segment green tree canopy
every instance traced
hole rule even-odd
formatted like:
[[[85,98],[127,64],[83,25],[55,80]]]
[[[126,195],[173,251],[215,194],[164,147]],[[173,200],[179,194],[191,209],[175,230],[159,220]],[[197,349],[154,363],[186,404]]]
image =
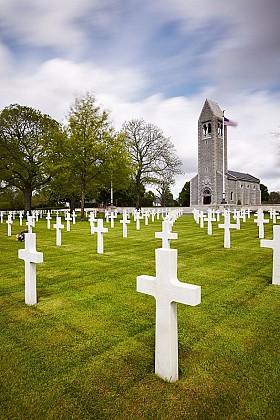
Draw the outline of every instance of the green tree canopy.
[[[271,204],[280,204],[280,192],[277,192],[273,191],[269,194],[269,198],[268,202]]]
[[[74,103],[70,108],[68,115],[68,122],[65,127],[65,135],[61,144],[57,144],[56,150],[58,155],[60,154],[62,158],[60,166],[57,171],[61,174],[56,178],[59,185],[58,179],[62,181],[62,191],[70,196],[80,196],[81,204],[81,220],[84,220],[84,213],[85,201],[87,196],[97,196],[99,187],[101,186],[110,188],[111,180],[119,186],[127,181],[130,168],[130,163],[127,152],[125,148],[123,134],[115,132],[109,119],[109,113],[101,108],[97,105],[95,96],[89,93],[77,98]]]
[[[41,188],[49,182],[51,177],[47,164],[48,156],[51,151],[54,138],[60,135],[60,128],[59,123],[47,115],[43,114],[39,111],[29,107],[13,104],[3,109],[0,114],[0,163],[1,189],[13,187],[23,192],[24,198],[24,211],[31,211],[32,192]]]
[[[190,205],[190,183],[191,182],[187,181],[179,194],[179,203],[182,207],[183,206],[189,207]]]
[[[261,202],[264,203],[268,203],[269,198],[269,194],[268,189],[264,184],[260,184],[261,196]]]

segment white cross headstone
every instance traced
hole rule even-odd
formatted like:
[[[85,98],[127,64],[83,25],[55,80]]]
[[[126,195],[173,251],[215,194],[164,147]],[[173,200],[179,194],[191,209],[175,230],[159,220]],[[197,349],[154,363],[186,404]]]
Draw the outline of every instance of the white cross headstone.
[[[273,250],[273,265],[272,280],[272,284],[275,284],[280,285],[280,225],[273,225],[273,240],[268,240],[262,239],[260,242],[260,246],[263,247],[272,248]]]
[[[123,218],[124,219],[120,220],[120,222],[123,226],[123,237],[126,238],[127,238],[127,224],[131,223],[130,222],[127,217],[128,217],[126,212],[123,213]]]
[[[114,219],[117,218],[117,217],[113,211],[112,211],[109,216],[111,224],[110,223],[111,228],[114,228]]]
[[[65,226],[61,224],[61,217],[57,216],[56,219],[56,224],[53,225],[56,230],[56,244],[57,246],[61,246],[61,229],[65,228],[63,227]]]
[[[263,237],[264,239],[264,225],[265,223],[269,223],[269,220],[264,218],[264,214],[262,209],[258,209],[257,216],[256,214],[257,218],[254,221],[257,225],[259,229],[259,235],[258,237],[262,239]]]
[[[204,222],[205,216],[203,211],[201,211],[199,212],[200,224],[200,228],[204,228]]]
[[[34,220],[32,214],[31,216],[27,216],[27,220],[26,223],[28,230],[29,233],[32,233],[32,229],[34,225]]]
[[[136,226],[136,230],[140,230],[140,221],[143,217],[141,215],[139,211],[138,210],[135,214]]]
[[[21,227],[22,225],[23,213],[21,210],[19,213],[19,223]]]
[[[11,236],[12,234],[12,227],[13,221],[11,213],[10,215],[9,213],[8,217],[7,221],[6,221],[8,229],[8,236]]]
[[[18,251],[18,258],[25,260],[25,304],[32,305],[37,303],[36,280],[36,264],[43,262],[43,252],[36,252],[36,233],[25,233],[25,248]]]
[[[2,210],[0,213],[0,219],[1,225],[3,223],[3,219],[4,213]]]
[[[66,226],[66,230],[69,231],[70,231],[71,228],[70,223],[72,219],[70,214],[68,211],[65,216]]]
[[[230,229],[235,228],[236,230],[237,226],[236,224],[231,224],[230,221],[230,213],[226,212],[224,214],[224,223],[222,224],[218,224],[218,227],[224,229],[224,248],[230,248]]]
[[[213,217],[213,213],[211,209],[208,209],[207,214],[206,218],[205,216],[205,220],[207,223],[207,231],[208,235],[212,235],[212,221],[215,221],[215,217]]]
[[[108,232],[108,228],[103,227],[103,219],[97,219],[97,227],[94,227],[93,232],[93,233],[97,233],[97,253],[102,254],[104,253],[103,236],[103,234]]]
[[[47,223],[47,229],[50,229],[51,227],[51,223],[50,222],[52,218],[50,214],[50,212],[49,210],[46,217]]]
[[[217,222],[220,222],[220,213],[221,213],[219,209],[216,211],[216,218]]]
[[[97,218],[96,220],[95,215],[92,211],[89,216],[89,220],[90,224],[91,234],[94,234],[95,230],[94,232],[95,226],[95,222],[97,222]]]
[[[178,380],[178,343],[177,320],[177,303],[181,303],[193,306],[198,305],[201,301],[201,290],[200,286],[185,283],[181,283],[177,278],[177,249],[170,249],[161,248],[156,250],[156,277],[144,275],[137,277],[137,291],[146,294],[152,295],[156,300],[156,331],[155,354],[155,373],[167,381],[174,382]]]
[[[194,208],[192,211],[194,219],[196,223],[199,223],[199,220],[200,214],[198,209]]]
[[[106,223],[109,223],[109,219],[110,213],[108,210],[105,210],[104,215],[105,215]]]
[[[145,219],[145,225],[148,225],[148,222],[150,214],[147,210],[146,213],[145,211],[143,215]]]
[[[178,239],[178,234],[176,233],[171,232],[171,228],[172,228],[170,221],[166,220],[165,220],[163,221],[162,222],[162,232],[156,232],[155,235],[156,238],[162,239],[162,248],[170,249],[170,240],[177,239]]]
[[[237,225],[236,229],[239,230],[240,230],[240,224],[241,214],[239,210],[236,210],[236,211],[233,217],[236,222],[236,227]]]
[[[72,222],[74,226],[76,223],[76,215],[75,210],[73,210],[72,215]]]

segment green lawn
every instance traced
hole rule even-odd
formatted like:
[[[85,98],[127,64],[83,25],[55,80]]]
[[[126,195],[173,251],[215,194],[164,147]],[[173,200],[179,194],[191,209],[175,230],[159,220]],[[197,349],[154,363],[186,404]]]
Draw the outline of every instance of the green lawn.
[[[44,263],[37,265],[37,283],[38,305],[28,306],[24,304],[24,262],[18,259],[18,249],[25,245],[16,241],[15,236],[21,229],[17,220],[13,225],[13,237],[7,237],[7,224],[0,224],[1,266],[0,291],[0,350],[1,366],[0,419],[257,419],[280,419],[280,311],[280,286],[271,285],[272,263],[272,249],[260,248],[257,227],[252,218],[241,224],[241,231],[231,230],[231,249],[223,249],[223,230],[213,223],[213,236],[207,235],[207,228],[201,230],[190,215],[185,215],[176,221],[173,230],[180,237],[170,245],[178,250],[178,277],[180,281],[200,285],[202,289],[202,303],[195,307],[178,304],[179,364],[179,381],[173,384],[164,382],[154,374],[155,303],[153,297],[136,292],[136,276],[142,274],[155,275],[154,249],[161,246],[161,240],[155,238],[154,232],[161,230],[161,220],[147,226],[141,221],[141,231],[136,231],[134,221],[128,225],[128,238],[122,238],[122,225],[116,220],[114,229],[104,222],[109,231],[104,237],[104,255],[96,254],[96,235],[90,235],[89,222],[79,222],[71,228],[71,232],[62,231],[62,247],[55,246],[55,229],[47,230],[45,220],[38,221],[34,231],[37,235],[37,250],[44,252]],[[265,237],[272,240],[272,223],[265,226]]]

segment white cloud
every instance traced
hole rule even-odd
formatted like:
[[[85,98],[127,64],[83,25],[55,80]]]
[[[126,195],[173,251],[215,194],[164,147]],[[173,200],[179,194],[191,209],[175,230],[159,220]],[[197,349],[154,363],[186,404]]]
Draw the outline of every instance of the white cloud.
[[[35,107],[61,121],[76,96],[87,91],[95,93],[101,105],[111,110],[115,125],[119,128],[126,119],[141,118],[160,127],[166,136],[170,136],[184,165],[185,177],[179,176],[175,190],[177,196],[185,181],[193,177],[197,167],[197,120],[206,97],[215,101],[224,109],[228,117],[238,121],[238,128],[228,128],[229,169],[248,172],[257,177],[271,190],[280,190],[279,171],[279,145],[272,133],[280,130],[280,96],[269,92],[279,80],[280,57],[279,48],[278,0],[270,0],[269,4],[259,0],[226,2],[219,0],[213,0],[209,8],[209,0],[179,0],[155,2],[135,0],[124,7],[123,1],[101,0],[81,0],[77,2],[65,0],[2,0],[0,22],[3,40],[0,44],[0,63],[1,87],[0,108],[15,103]],[[157,55],[157,48],[164,50],[164,45],[160,45],[157,30],[165,23],[180,22],[180,37],[184,31],[188,49],[178,50],[175,64],[169,56]],[[195,85],[191,96],[164,97],[165,85],[175,83],[178,78],[186,80],[185,84],[191,86],[193,79]],[[208,40],[208,34],[213,41],[208,50],[196,48]],[[21,50],[21,61],[17,62],[18,52],[14,44],[33,47]],[[50,59],[44,57],[44,51],[54,47],[55,53],[49,53]],[[146,93],[154,79],[153,95]],[[154,42],[153,48],[146,54],[145,47]],[[202,79],[206,87],[199,87]],[[88,51],[85,60],[80,58]],[[187,50],[191,55],[184,59]]]

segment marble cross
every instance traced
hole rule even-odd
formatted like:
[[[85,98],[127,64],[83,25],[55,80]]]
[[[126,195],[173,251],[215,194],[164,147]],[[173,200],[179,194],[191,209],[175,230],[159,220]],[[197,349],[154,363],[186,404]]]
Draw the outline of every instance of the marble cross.
[[[114,228],[114,219],[117,218],[117,217],[113,211],[109,214],[111,215],[109,216],[111,224],[110,223],[111,228]]]
[[[8,229],[8,236],[12,236],[12,227],[13,221],[11,213],[10,215],[9,213],[8,217],[7,221],[6,221]]]
[[[147,212],[144,212],[143,216],[145,219],[145,225],[148,225],[148,222],[150,214],[149,211],[145,211]]]
[[[269,223],[269,220],[264,218],[264,214],[262,209],[258,209],[258,211],[256,217],[257,217],[254,221],[257,225],[259,229],[259,238],[264,238],[264,225],[265,223]]]
[[[70,223],[72,219],[70,213],[71,212],[67,212],[65,216],[66,226],[66,230],[69,231],[70,231],[71,228]]]
[[[225,212],[224,215],[224,223],[222,224],[218,224],[218,227],[224,229],[224,248],[230,248],[230,229],[237,228],[237,225],[235,224],[231,224],[230,221],[230,214],[229,212]]]
[[[172,233],[171,231],[172,229],[171,222],[167,220],[163,220],[165,221],[162,221],[162,232],[156,232],[155,235],[156,238],[162,239],[162,248],[170,249],[170,240],[177,239],[178,239],[178,234],[176,233]]]
[[[242,216],[241,215],[240,211],[236,210],[235,214],[234,214],[233,218],[236,222],[236,227],[237,225],[236,229],[239,230],[240,230],[240,220]]]
[[[72,222],[74,226],[76,223],[76,215],[75,210],[73,210],[72,215]]]
[[[203,210],[199,212],[200,228],[204,228],[204,222],[205,216]]]
[[[19,223],[21,227],[22,225],[23,213],[21,210],[19,213]]]
[[[136,230],[140,230],[140,221],[143,217],[141,215],[139,211],[138,210],[135,214],[136,226]]]
[[[36,251],[36,233],[25,233],[25,248],[18,251],[18,258],[19,258],[25,261],[25,303],[29,305],[33,305],[37,303],[36,280],[36,264],[43,262],[43,253]]]
[[[272,248],[273,252],[273,265],[272,280],[272,284],[275,284],[280,285],[280,225],[273,225],[273,240],[267,240],[263,239],[259,242],[261,247]]]
[[[103,219],[99,218],[101,219],[97,219],[97,226],[93,228],[93,233],[97,233],[97,253],[102,254],[104,253],[103,236],[103,234],[108,232],[108,228],[103,227]]]
[[[57,216],[56,219],[56,224],[53,225],[56,230],[56,244],[57,246],[61,246],[61,229],[65,228],[63,227],[65,226],[61,224],[61,217]]]
[[[208,209],[207,214],[206,218],[205,216],[205,220],[207,223],[207,231],[208,235],[212,235],[212,221],[215,221],[216,220],[211,209]]]
[[[125,210],[123,214],[123,218],[124,219],[120,220],[120,222],[123,226],[123,237],[126,238],[127,238],[127,224],[131,223],[130,222],[129,218],[128,220],[128,216]]]
[[[26,223],[28,230],[29,233],[32,233],[32,228],[33,228],[35,223],[34,219],[32,215],[28,215],[27,217],[27,221]]]
[[[50,229],[51,227],[50,221],[52,218],[50,214],[50,212],[49,210],[46,217],[47,223],[47,229]]]
[[[178,343],[177,320],[177,303],[181,303],[193,306],[198,305],[201,301],[201,287],[194,285],[180,282],[177,278],[177,249],[172,249],[161,248],[156,250],[156,277],[144,275],[137,277],[137,291],[146,294],[154,296],[156,303],[156,327],[155,350],[155,373],[165,380],[171,382],[177,381],[179,377],[178,372]]]
[[[94,232],[95,226],[95,222],[97,222],[97,220],[94,213],[92,211],[89,216],[89,220],[88,218],[90,224],[91,234],[94,234],[95,230]]]

